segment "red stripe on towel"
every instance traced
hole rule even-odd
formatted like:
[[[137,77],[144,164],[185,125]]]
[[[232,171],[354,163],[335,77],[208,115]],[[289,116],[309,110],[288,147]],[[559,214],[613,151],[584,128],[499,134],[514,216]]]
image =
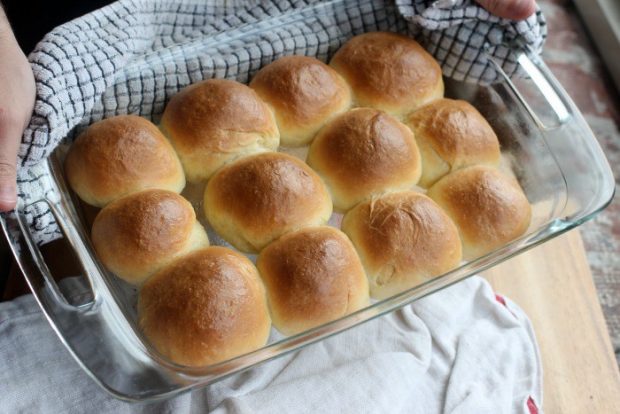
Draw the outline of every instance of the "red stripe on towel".
[[[495,297],[496,301],[502,305],[516,318],[516,316],[512,311],[507,305],[506,301],[504,297],[498,294],[495,294]]]
[[[527,401],[526,404],[529,411],[529,414],[538,414],[539,412],[538,408],[532,397],[530,396]],[[505,300],[504,297],[498,294],[495,294],[495,298],[497,302],[501,304],[507,309],[508,309],[513,316],[515,316],[509,308],[508,308]]]
[[[507,307],[507,305],[504,298],[500,295],[499,294],[495,294],[495,299],[505,307]]]

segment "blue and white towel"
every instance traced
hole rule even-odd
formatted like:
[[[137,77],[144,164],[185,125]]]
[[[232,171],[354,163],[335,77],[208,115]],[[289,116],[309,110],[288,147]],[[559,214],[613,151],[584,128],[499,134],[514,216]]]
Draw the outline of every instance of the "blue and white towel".
[[[498,77],[487,56],[491,54],[509,76],[517,70],[516,59],[508,45],[519,43],[528,45],[531,50],[540,51],[546,35],[546,23],[540,10],[524,21],[515,22],[493,16],[470,0],[394,0],[348,0],[346,13],[338,12],[317,26],[298,19],[272,32],[271,38],[259,37],[242,45],[243,52],[220,58],[214,53],[188,53],[187,42],[201,43],[216,37],[224,43],[248,25],[254,26],[271,18],[286,18],[292,11],[320,3],[315,0],[122,0],[60,26],[45,36],[29,57],[36,78],[37,96],[32,120],[25,132],[19,154],[18,192],[39,242],[47,242],[59,236],[55,222],[45,203],[33,203],[44,197],[55,201],[55,195],[46,179],[47,171],[39,163],[51,153],[62,139],[71,140],[87,125],[108,116],[131,113],[157,120],[170,96],[183,87],[200,79],[224,77],[245,81],[262,66],[284,54],[310,54],[327,61],[345,38],[370,30],[389,30],[407,33],[417,38],[440,61],[445,76],[477,82],[492,82]],[[333,2],[325,2],[324,6],[328,13]],[[141,66],[140,70],[127,71],[132,67]]]

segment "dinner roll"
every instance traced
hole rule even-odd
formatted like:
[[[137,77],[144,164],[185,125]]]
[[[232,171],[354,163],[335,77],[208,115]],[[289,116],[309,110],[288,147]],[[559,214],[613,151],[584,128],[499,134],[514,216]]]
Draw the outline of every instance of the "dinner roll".
[[[529,225],[531,217],[531,207],[523,191],[514,179],[504,175],[494,168],[483,166],[472,166],[454,172],[444,177],[429,189],[428,195],[440,205],[454,221],[459,230],[463,245],[464,258],[470,260],[479,257],[496,249],[525,233]]]
[[[328,192],[319,176],[303,162],[296,158],[282,153],[264,153],[242,159],[222,169],[209,180],[205,193],[204,202],[205,215],[210,223],[220,236],[240,250],[252,253],[260,251],[263,247],[284,233],[305,227],[325,224],[332,214],[332,204]]]
[[[312,57],[300,56],[285,56],[262,68],[255,76],[250,84],[263,100],[272,106],[281,135],[281,145],[294,147],[306,145],[312,140],[318,130],[331,118],[335,115],[343,112],[351,106],[351,99],[349,87],[339,74],[322,62]]]
[[[500,150],[498,138],[491,127],[482,115],[472,105],[465,101],[448,99],[439,99],[418,109],[407,117],[406,122],[413,130],[422,155],[422,176],[420,180],[420,185],[427,188],[446,174],[457,169],[471,165],[482,164],[497,166],[500,160]]]
[[[167,134],[180,157],[188,180],[192,182],[197,182],[209,178],[214,172],[225,164],[240,157],[259,152],[274,150],[279,146],[279,134],[273,114],[269,108],[251,88],[235,81],[220,79],[211,79],[188,86],[173,96],[167,105],[161,120],[162,130]]]
[[[346,235],[331,226],[306,228],[286,234],[266,247],[258,257],[257,266],[267,289],[268,300],[274,325],[280,332],[289,335],[295,334],[339,318],[363,307],[368,304],[368,283],[357,253]]]
[[[72,144],[66,157],[64,165],[66,177],[70,186],[84,202],[97,207],[102,207],[112,201],[126,195],[151,188],[160,188],[180,193],[186,184],[182,167],[171,145],[155,125],[143,118],[131,115],[122,115],[102,120],[89,126]]]
[[[307,163],[321,175],[330,190],[336,211],[346,211],[359,202],[372,196],[389,190],[406,189],[416,184],[421,174],[420,154],[412,133],[410,129],[393,117],[379,110],[368,108],[358,108],[339,116],[323,128],[310,147]]]
[[[196,219],[195,213],[191,204],[178,194],[164,190],[148,190],[115,200],[100,211],[94,221],[91,234],[94,247],[99,258],[108,269],[129,283],[139,284],[162,267],[178,256],[209,245],[206,232]]]
[[[250,260],[235,251],[223,247],[215,246],[199,250],[177,260],[156,274],[146,282],[139,293],[138,306],[139,325],[150,342],[161,354],[177,364],[188,366],[204,366],[224,361],[259,348],[267,342],[271,325],[264,288],[255,267]]]
[[[431,55],[426,52],[417,42],[407,37],[393,33],[381,32],[361,34],[351,39],[336,52],[330,64],[351,86],[355,103],[360,106],[377,108],[398,116],[404,115],[431,101],[443,97],[444,89],[441,68]]]
[[[449,217],[429,198],[421,194],[410,191],[393,193],[361,203],[347,213],[342,221],[342,229],[351,239],[359,254],[369,280],[371,296],[377,299],[387,298],[451,270],[459,265],[461,258],[461,243],[457,229]]]

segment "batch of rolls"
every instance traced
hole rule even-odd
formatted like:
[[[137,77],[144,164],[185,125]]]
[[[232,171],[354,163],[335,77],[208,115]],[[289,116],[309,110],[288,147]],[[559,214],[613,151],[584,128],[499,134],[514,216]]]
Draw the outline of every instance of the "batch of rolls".
[[[383,299],[458,267],[462,260],[476,258],[524,234],[530,222],[531,208],[516,180],[499,172],[500,146],[494,131],[480,113],[467,102],[443,98],[444,89],[440,66],[414,40],[392,33],[369,33],[355,37],[339,49],[328,65],[306,56],[285,56],[262,68],[247,85],[227,80],[208,80],[191,85],[174,95],[166,107],[159,127],[137,116],[118,116],[95,123],[76,139],[65,159],[65,171],[69,184],[84,202],[102,208],[94,220],[90,237],[100,261],[114,274],[139,287],[138,316],[144,335],[161,354],[180,365],[201,366],[219,362],[265,345],[272,325],[286,335],[294,334],[349,314],[369,304],[369,297]],[[191,204],[180,195],[186,181],[205,184],[203,212],[216,233],[241,252],[259,254],[255,265],[245,255],[225,247],[211,246]],[[281,147],[309,147],[306,162],[277,150]],[[326,225],[334,210],[344,214],[340,229]]]

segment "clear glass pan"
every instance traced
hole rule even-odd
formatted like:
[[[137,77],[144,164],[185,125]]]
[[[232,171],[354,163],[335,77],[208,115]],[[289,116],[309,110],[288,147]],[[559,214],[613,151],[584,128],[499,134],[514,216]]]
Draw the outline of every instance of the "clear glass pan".
[[[143,338],[136,324],[135,290],[107,272],[97,260],[90,243],[84,212],[65,184],[61,164],[64,148],[60,147],[45,165],[52,173],[52,184],[60,196],[58,202],[48,201],[64,234],[84,268],[86,281],[92,291],[92,301],[75,305],[64,297],[51,275],[26,223],[22,204],[14,212],[1,215],[0,221],[17,261],[48,320],[62,341],[85,371],[99,384],[118,398],[139,401],[162,399],[214,382],[222,378],[297,349],[394,310],[488,268],[581,224],[605,207],[612,199],[615,186],[611,170],[595,138],[577,108],[540,59],[523,50],[519,59],[522,68],[529,76],[527,80],[512,81],[506,77],[500,82],[486,87],[446,80],[446,96],[468,100],[474,104],[490,122],[500,138],[506,169],[514,172],[533,207],[532,225],[524,236],[487,255],[398,295],[373,304],[355,313],[298,335],[284,338],[274,335],[265,347],[234,359],[203,368],[188,368],[173,364],[158,355]],[[210,37],[164,49],[135,61],[124,70],[120,80],[136,79],[156,61],[189,64],[196,55],[211,56],[216,69],[221,56],[238,54],[239,65],[249,65],[249,72],[253,73],[268,62],[263,59],[243,58],[244,46],[251,43],[266,48],[276,41],[284,44],[284,54],[299,54],[295,36],[286,38],[280,35],[293,23],[315,33],[316,46],[312,55],[326,61],[340,45],[360,31],[340,24],[337,17],[345,14],[357,16],[363,21],[366,11],[385,14],[380,24],[362,24],[362,31],[387,30],[408,33],[406,23],[399,18],[391,3],[369,0],[337,0],[283,13],[276,17]],[[166,102],[153,104],[155,121]],[[229,66],[222,66],[216,77],[229,77]],[[186,79],[170,91],[168,98],[179,88],[196,79]],[[117,93],[113,84],[108,93]],[[247,82],[247,76],[236,80]]]

